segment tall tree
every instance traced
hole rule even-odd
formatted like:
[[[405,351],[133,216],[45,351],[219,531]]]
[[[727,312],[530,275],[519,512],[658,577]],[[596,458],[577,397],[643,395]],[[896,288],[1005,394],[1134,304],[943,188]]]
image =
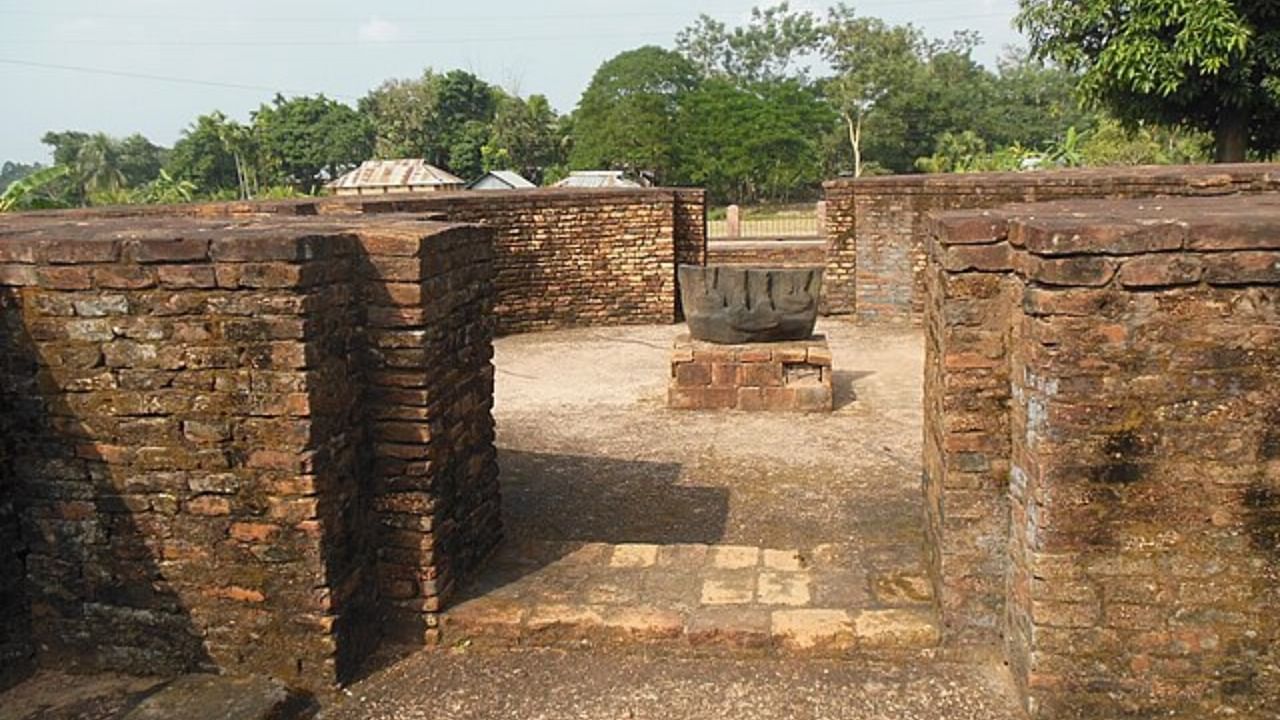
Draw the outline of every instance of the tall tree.
[[[168,150],[151,142],[143,135],[135,133],[119,141],[116,145],[120,170],[124,177],[128,187],[140,187],[156,179],[159,175],[164,164]]]
[[[322,96],[286,98],[278,94],[271,105],[264,104],[254,114],[254,130],[261,142],[265,164],[276,180],[299,188],[312,193],[327,179],[333,178],[370,157],[373,151],[374,133],[366,118],[350,107]]]
[[[28,164],[11,161],[6,161],[0,168],[0,192],[2,192],[11,184],[42,169],[43,165],[39,163]]]
[[[375,153],[379,159],[431,158],[434,139],[431,135],[431,121],[436,112],[440,76],[428,68],[419,79],[391,79],[378,86],[359,101],[359,108],[373,126],[376,138]]]
[[[1020,0],[1021,10],[1016,23],[1028,35],[1034,52],[1083,73],[1081,88],[1087,98],[1102,105],[1131,125],[1144,121],[1186,125],[1215,133],[1217,161],[1244,161],[1250,148],[1266,154],[1280,149],[1280,7],[1272,0],[1144,0],[1138,3],[1101,0]]]
[[[680,33],[676,41],[677,49],[709,77],[725,77],[741,84],[777,81],[806,75],[808,69],[804,64],[806,59],[818,51],[822,38],[821,24],[812,12],[792,10],[786,1],[766,8],[753,7],[748,24],[730,30],[725,24],[703,14],[695,24]]]
[[[895,92],[900,92],[920,74],[927,43],[922,33],[912,25],[892,26],[879,19],[858,16],[852,8],[842,3],[830,9],[825,30],[824,55],[835,73],[826,85],[826,90],[841,116],[846,128],[849,145],[853,154],[853,172],[856,177],[862,175],[864,167],[864,135],[868,119],[881,103]]]
[[[578,169],[617,169],[651,173],[659,179],[665,178],[671,168],[673,149],[671,138],[680,96],[696,87],[699,81],[698,69],[680,54],[651,45],[623,53],[604,63],[597,71],[581,99],[574,118],[575,140],[570,159],[571,165]]]
[[[559,119],[545,96],[534,95],[525,100],[513,95],[504,94],[499,100],[489,139],[483,149],[485,170],[514,170],[536,184],[542,183],[547,169],[563,162],[562,139],[559,134]]]
[[[223,191],[236,190],[244,197],[244,190],[241,183],[241,158],[236,155],[225,141],[228,131],[228,119],[220,112],[214,112],[199,117],[185,130],[171,152],[166,165],[167,171],[174,179],[193,183],[201,194],[215,195]]]
[[[790,199],[793,195],[813,190],[822,179],[822,139],[835,120],[830,108],[813,88],[795,81],[760,83],[745,89],[725,79],[711,79],[682,98],[675,136],[676,180],[706,187],[716,201],[742,203]]]

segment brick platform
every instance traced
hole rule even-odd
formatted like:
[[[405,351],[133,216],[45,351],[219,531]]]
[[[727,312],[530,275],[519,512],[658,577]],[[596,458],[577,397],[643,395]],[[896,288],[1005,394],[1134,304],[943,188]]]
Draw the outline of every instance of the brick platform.
[[[668,402],[669,408],[684,410],[714,410],[735,409],[747,411],[830,412],[833,408],[832,377],[832,356],[826,337],[819,335],[804,341],[732,345],[720,345],[694,340],[683,334],[674,344]]]

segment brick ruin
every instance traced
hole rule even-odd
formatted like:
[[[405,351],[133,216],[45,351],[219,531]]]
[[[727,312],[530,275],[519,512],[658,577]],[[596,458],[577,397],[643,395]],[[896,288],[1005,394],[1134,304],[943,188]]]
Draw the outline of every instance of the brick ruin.
[[[953,639],[1002,639],[1034,717],[1211,716],[1225,712],[1256,718],[1280,701],[1280,382],[1280,194],[1248,197],[1062,203],[944,214],[932,224],[928,273],[925,458],[926,498],[933,578],[942,600],[944,626]]]
[[[452,589],[501,539],[493,421],[493,335],[579,324],[672,322],[678,314],[674,264],[707,262],[703,196],[698,191],[647,190],[342,199],[23,215],[0,220],[0,687],[34,664],[158,673],[211,668],[271,675],[322,694],[353,676],[359,660],[381,645],[429,643]],[[1035,205],[955,212],[926,223],[922,199],[902,200],[901,254],[927,236],[921,294],[906,293],[925,315],[925,507],[933,579],[950,645],[1002,645],[1036,717],[1110,717],[1168,711],[1194,718],[1230,708],[1244,715],[1280,701],[1275,617],[1280,615],[1280,441],[1276,436],[1280,331],[1280,195],[1242,195],[1277,185],[1274,165],[1250,168],[1172,169],[1142,192],[1235,193],[1235,197]],[[949,178],[964,199],[937,205],[965,208],[1006,177]],[[1022,182],[1096,195],[1090,172]],[[898,282],[915,288],[915,265]]]
[[[1081,199],[1116,199],[1173,196],[1209,196],[1280,191],[1280,165],[1235,165],[1080,169],[1036,172],[892,176],[832,180],[825,185],[827,248],[824,313],[853,314],[865,322],[921,323],[926,303],[925,276],[928,242],[927,219],[931,213],[952,210],[994,208],[1012,203]]]
[[[213,667],[269,675],[320,692],[351,676],[359,660],[383,641],[421,643],[434,633],[435,615],[456,580],[487,554],[501,537],[492,417],[493,249],[490,233],[482,228],[405,220],[225,220],[122,218],[80,222],[29,215],[6,222],[0,249],[0,415],[4,418],[3,501],[8,539],[20,514],[23,543],[6,544],[5,587],[5,619],[26,618],[4,636],[5,658],[23,659],[37,646],[41,663],[62,668],[165,674]]]

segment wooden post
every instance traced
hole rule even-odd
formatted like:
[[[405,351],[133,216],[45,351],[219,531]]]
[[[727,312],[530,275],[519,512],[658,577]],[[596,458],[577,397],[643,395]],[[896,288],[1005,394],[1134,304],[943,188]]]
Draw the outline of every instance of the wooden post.
[[[735,204],[727,207],[727,235],[731,238],[741,238],[741,227],[740,210],[739,206]]]

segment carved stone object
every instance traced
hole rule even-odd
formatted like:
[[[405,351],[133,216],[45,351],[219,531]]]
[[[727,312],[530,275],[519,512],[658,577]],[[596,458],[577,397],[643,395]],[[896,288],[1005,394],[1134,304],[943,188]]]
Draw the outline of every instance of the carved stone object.
[[[678,269],[683,308],[693,339],[720,344],[733,344],[805,340],[813,335],[817,317],[823,273],[821,268],[758,269],[727,266],[682,266]]]

